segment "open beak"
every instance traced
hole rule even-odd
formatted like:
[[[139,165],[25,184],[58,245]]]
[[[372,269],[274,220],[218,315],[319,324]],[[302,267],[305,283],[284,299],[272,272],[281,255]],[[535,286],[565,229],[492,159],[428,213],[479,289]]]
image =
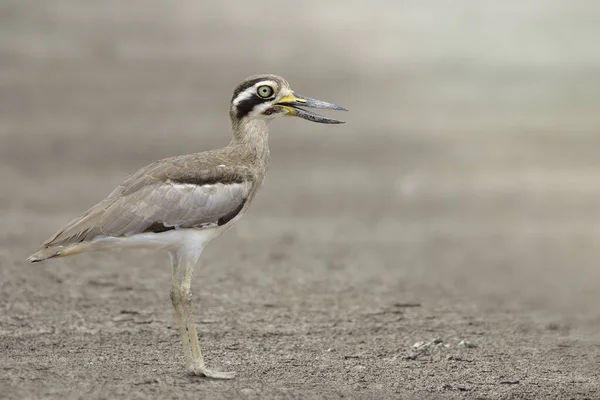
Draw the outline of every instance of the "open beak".
[[[337,124],[344,123],[344,121],[337,120],[325,117],[303,109],[300,106],[304,107],[322,109],[329,109],[347,111],[345,108],[334,104],[298,95],[293,92],[281,98],[279,102],[274,105],[284,108],[288,111],[288,115],[296,116],[314,122],[330,124]]]

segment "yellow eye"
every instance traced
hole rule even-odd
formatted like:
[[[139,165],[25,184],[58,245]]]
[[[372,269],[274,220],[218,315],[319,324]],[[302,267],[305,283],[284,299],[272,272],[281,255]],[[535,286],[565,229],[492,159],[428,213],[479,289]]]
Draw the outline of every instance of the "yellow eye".
[[[259,86],[257,89],[257,95],[262,98],[268,98],[272,96],[274,91],[273,88],[267,85],[262,85],[264,86]]]

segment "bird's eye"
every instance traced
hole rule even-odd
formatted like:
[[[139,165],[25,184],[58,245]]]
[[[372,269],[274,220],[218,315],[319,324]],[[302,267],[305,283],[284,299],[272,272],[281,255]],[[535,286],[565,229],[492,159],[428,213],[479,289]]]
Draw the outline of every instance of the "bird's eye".
[[[274,91],[272,87],[265,85],[264,85],[257,88],[257,93],[259,97],[264,98],[268,98],[272,96]]]

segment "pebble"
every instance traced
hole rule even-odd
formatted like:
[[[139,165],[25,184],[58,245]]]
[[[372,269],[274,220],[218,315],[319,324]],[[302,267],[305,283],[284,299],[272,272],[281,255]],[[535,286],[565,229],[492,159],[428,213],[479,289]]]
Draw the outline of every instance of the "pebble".
[[[459,347],[468,348],[475,348],[478,347],[474,344],[470,342],[465,340],[461,340],[458,345]]]

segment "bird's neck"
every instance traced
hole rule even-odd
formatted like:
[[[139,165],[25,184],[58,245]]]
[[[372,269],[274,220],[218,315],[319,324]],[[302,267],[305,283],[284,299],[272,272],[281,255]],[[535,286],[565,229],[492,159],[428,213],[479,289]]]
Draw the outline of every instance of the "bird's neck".
[[[268,137],[268,130],[266,121],[258,119],[242,119],[244,120],[232,122],[233,139],[229,145],[236,148],[247,162],[258,162],[268,164],[270,156]]]

